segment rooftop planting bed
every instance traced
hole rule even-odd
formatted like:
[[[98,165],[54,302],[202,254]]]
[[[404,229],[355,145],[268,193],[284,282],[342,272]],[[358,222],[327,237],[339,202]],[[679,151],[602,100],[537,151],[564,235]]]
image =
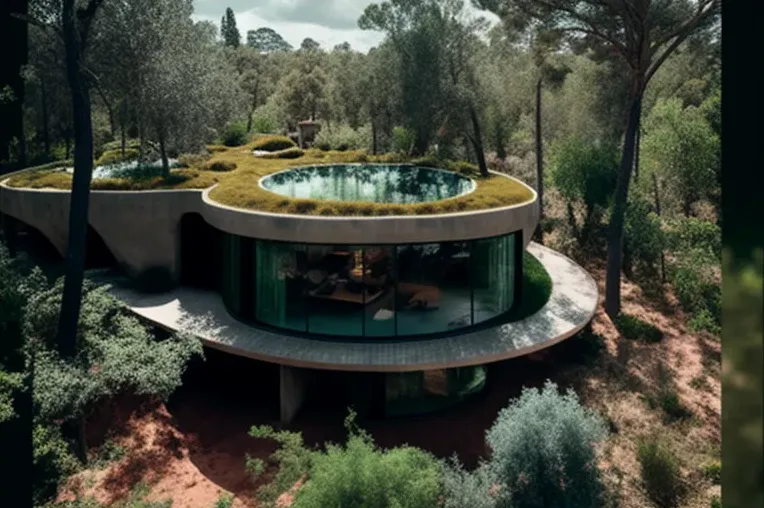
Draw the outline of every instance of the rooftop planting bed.
[[[169,177],[164,177],[155,169],[140,169],[129,176],[99,178],[92,181],[91,190],[132,191],[170,189],[204,189],[217,185],[210,193],[210,198],[219,203],[233,207],[277,213],[334,216],[422,215],[494,208],[524,203],[534,198],[532,191],[523,184],[501,176],[480,177],[475,166],[462,162],[444,163],[426,159],[408,160],[396,154],[372,156],[363,151],[336,152],[313,149],[304,152],[294,147],[257,156],[252,152],[263,148],[262,138],[240,147],[209,146],[211,157],[207,159],[190,157],[185,161],[188,167],[171,170]],[[413,204],[393,204],[368,202],[336,201],[288,198],[265,190],[258,183],[263,176],[291,168],[309,165],[341,163],[407,163],[442,168],[473,178],[477,184],[475,191],[456,198]],[[72,165],[69,160],[29,169],[12,176],[7,183],[10,187],[22,188],[70,190],[73,176],[63,169]]]

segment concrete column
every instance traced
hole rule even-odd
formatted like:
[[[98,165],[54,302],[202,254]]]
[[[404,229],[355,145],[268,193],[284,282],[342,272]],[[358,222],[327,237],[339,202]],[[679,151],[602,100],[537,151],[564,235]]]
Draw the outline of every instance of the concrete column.
[[[298,368],[280,365],[280,418],[282,423],[288,424],[293,420],[304,402],[306,386],[306,370]]]

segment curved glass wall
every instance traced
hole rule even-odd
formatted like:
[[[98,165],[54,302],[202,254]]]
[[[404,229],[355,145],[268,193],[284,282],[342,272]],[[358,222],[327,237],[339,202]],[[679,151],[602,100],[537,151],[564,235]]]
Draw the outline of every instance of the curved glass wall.
[[[223,299],[228,309],[245,321],[255,321],[278,328],[323,336],[367,337],[372,338],[417,336],[447,332],[475,325],[511,311],[518,289],[522,242],[518,233],[473,241],[370,246],[366,245],[326,245],[289,243],[224,235]]]

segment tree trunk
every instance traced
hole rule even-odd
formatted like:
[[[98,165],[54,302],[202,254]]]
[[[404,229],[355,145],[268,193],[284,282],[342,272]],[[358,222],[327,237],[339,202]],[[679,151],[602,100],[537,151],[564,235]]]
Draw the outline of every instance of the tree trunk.
[[[482,140],[482,136],[478,116],[476,111],[473,105],[470,105],[470,116],[473,129],[473,144],[481,176],[485,178],[490,177],[487,167]]]
[[[252,118],[257,107],[258,99],[258,87],[255,87],[253,94],[253,99],[248,117],[247,128],[247,133],[251,132],[252,128]]]
[[[76,443],[75,452],[77,457],[82,464],[87,464],[88,460],[87,453],[86,424],[86,416],[80,416],[76,423]]]
[[[28,23],[11,15],[13,14],[24,16],[28,14],[28,2],[24,0],[4,0],[0,9],[0,31],[7,39],[8,43],[7,48],[13,51],[6,51],[3,57],[3,63],[0,67],[0,89],[7,85],[12,91],[14,101],[0,103],[0,149],[0,161],[10,162],[11,153],[10,149],[14,138],[18,141],[19,155],[16,167],[24,167],[26,163],[26,147],[23,124],[24,108],[24,82],[20,71],[28,61]],[[0,164],[0,174],[4,170]]]
[[[76,18],[74,0],[64,0],[62,8],[63,31],[66,57],[66,71],[71,93],[75,142],[74,171],[70,202],[68,239],[64,283],[57,341],[62,357],[73,357],[77,351],[77,330],[80,311],[84,273],[89,204],[89,196],[93,167],[93,149],[90,96],[88,88],[80,70],[81,44]]]
[[[497,157],[502,160],[506,159],[507,155],[506,150],[504,144],[504,129],[499,121],[495,126],[496,145],[496,149]]]
[[[640,148],[641,134],[641,126],[638,125],[636,133],[635,149],[634,160],[634,175],[635,181],[638,181],[639,177]]]
[[[371,121],[372,137],[372,153],[373,155],[377,155],[378,147],[378,141],[377,136],[378,136],[376,123],[373,116],[372,117]]]
[[[652,172],[653,189],[655,205],[656,214],[660,219],[661,215],[661,207],[659,190],[657,176]],[[665,254],[662,248],[661,251],[660,257],[661,271],[661,283],[665,283],[666,281],[665,258]]]
[[[543,188],[543,155],[542,132],[541,112],[542,102],[542,79],[538,78],[536,86],[535,136],[537,189],[539,208],[539,224],[534,233],[534,237],[537,242],[543,245],[543,234],[541,226],[541,221],[544,216],[543,197],[544,193]]]
[[[71,131],[68,127],[64,132],[65,144],[65,159],[69,159],[71,155]]]
[[[120,121],[121,143],[121,154],[123,158],[125,157],[126,145],[126,132],[127,114],[127,106],[126,101],[123,100],[120,106]]]
[[[48,101],[47,92],[44,80],[41,80],[41,99],[42,121],[42,129],[44,153],[46,161],[50,159],[50,141],[49,120]]]
[[[608,232],[608,252],[606,277],[605,311],[611,319],[616,317],[620,312],[620,287],[622,263],[624,223],[631,173],[633,167],[636,133],[640,122],[643,88],[640,81],[633,85],[629,108],[627,127],[622,154],[621,162],[615,190],[614,201]]]
[[[163,128],[159,128],[157,131],[159,141],[159,145],[162,164],[162,169],[163,175],[166,179],[169,175],[170,171],[169,164],[169,160],[166,151],[166,136]]]

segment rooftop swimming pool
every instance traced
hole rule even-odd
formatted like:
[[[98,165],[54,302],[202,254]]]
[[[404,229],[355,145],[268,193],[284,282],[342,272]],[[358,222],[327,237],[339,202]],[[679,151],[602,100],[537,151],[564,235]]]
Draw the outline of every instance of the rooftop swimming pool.
[[[476,183],[471,179],[452,172],[439,169],[408,165],[358,164],[342,164],[338,165],[319,165],[294,168],[263,177],[259,184],[268,191],[291,198],[342,201],[359,201],[400,204],[420,203],[452,198],[472,192],[476,187]]]

